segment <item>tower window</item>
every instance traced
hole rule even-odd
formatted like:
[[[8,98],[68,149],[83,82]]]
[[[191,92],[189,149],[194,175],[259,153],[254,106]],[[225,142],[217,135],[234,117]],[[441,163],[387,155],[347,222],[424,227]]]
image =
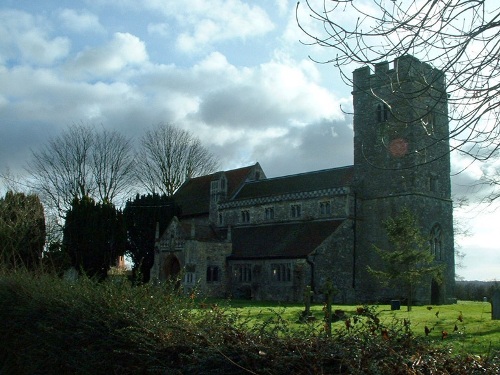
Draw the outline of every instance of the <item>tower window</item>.
[[[431,253],[434,255],[436,260],[442,260],[443,258],[442,243],[442,230],[440,225],[439,224],[435,224],[431,230],[429,238],[430,246]]]
[[[437,176],[431,176],[429,179],[429,190],[432,192],[437,192],[438,190],[438,180]]]
[[[378,103],[376,109],[377,121],[380,122],[384,122],[388,120],[389,114],[389,108],[387,104],[383,103]]]

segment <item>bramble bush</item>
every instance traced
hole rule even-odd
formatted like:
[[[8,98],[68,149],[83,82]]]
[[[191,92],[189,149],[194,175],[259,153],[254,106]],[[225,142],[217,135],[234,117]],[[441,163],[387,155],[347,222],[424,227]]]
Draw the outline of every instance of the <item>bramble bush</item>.
[[[175,285],[134,285],[125,279],[115,278],[105,282],[98,282],[83,277],[71,283],[50,275],[21,272],[0,271],[0,374],[185,374],[193,373],[202,374],[422,374],[436,373],[471,374],[500,373],[499,359],[492,355],[484,358],[463,353],[455,354],[445,347],[437,347],[424,338],[414,336],[409,321],[395,321],[383,324],[372,307],[360,307],[355,313],[345,316],[344,328],[334,331],[330,337],[314,323],[302,324],[300,330],[284,317],[283,311],[275,310],[261,319],[251,318],[241,311],[221,304],[202,302],[183,296],[175,289]]]

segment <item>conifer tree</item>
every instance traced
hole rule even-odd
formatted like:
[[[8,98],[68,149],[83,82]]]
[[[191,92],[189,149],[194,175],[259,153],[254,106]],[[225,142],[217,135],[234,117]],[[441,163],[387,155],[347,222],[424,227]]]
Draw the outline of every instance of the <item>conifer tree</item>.
[[[73,267],[91,277],[95,277],[102,281],[107,276],[107,272],[119,256],[124,254],[125,250],[126,236],[123,214],[109,202],[97,203],[90,197],[84,195],[83,199],[75,198],[70,209],[67,213],[63,233],[63,248],[69,255]]]
[[[135,199],[127,201],[125,207],[124,212],[127,234],[127,255],[129,255],[133,263],[133,270],[134,276],[138,277],[141,282],[149,282],[149,273],[154,261],[155,232],[157,223],[158,223],[160,235],[177,212],[172,198],[165,195],[151,194],[141,196],[137,195]]]
[[[379,279],[384,285],[401,286],[405,292],[407,301],[407,310],[410,311],[413,303],[413,297],[417,286],[432,278],[438,281],[442,278],[443,265],[435,263],[434,255],[430,252],[428,240],[422,235],[416,218],[406,206],[398,216],[389,218],[383,224],[386,231],[391,248],[385,249],[373,245],[375,250],[382,260],[384,266],[381,270],[368,267],[369,272]]]

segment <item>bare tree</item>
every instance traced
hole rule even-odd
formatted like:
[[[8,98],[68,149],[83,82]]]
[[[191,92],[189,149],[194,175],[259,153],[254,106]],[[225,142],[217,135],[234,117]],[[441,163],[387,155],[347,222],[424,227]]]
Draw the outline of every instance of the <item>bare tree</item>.
[[[115,132],[102,131],[98,132],[91,126],[80,124],[76,124],[71,126],[59,136],[50,140],[38,150],[32,152],[32,157],[27,169],[31,177],[33,185],[48,208],[57,212],[60,218],[64,218],[65,213],[69,208],[73,199],[88,196],[100,201],[107,200],[110,204],[120,193],[126,193],[128,188],[133,182],[134,175],[132,149],[129,140]]]
[[[130,141],[122,135],[115,131],[110,131],[104,130],[96,136],[93,150],[91,167],[93,179],[96,186],[96,194],[101,202],[106,202],[113,203],[118,196],[129,193],[130,189],[134,182],[135,175],[134,166],[135,164],[132,146]]]
[[[57,211],[63,218],[65,211],[69,208],[74,197],[82,198],[84,196],[93,194],[96,187],[91,177],[90,163],[95,134],[90,127],[79,124],[71,126],[59,136],[51,139],[37,151],[32,151],[32,157],[27,169],[33,181],[34,187],[48,207]]]
[[[171,196],[187,178],[211,173],[217,170],[218,163],[215,157],[201,144],[200,140],[186,131],[169,124],[161,124],[147,131],[141,140],[141,148],[138,154],[137,163],[138,181],[151,193],[161,193]]]
[[[351,71],[358,65],[372,66],[408,54],[412,55],[447,74],[446,91],[448,95],[449,118],[451,125],[450,138],[452,149],[457,149],[477,160],[483,161],[488,159],[499,149],[500,121],[500,8],[497,2],[482,0],[392,0],[326,0],[318,2],[305,0],[305,8],[313,20],[301,18],[304,8],[297,4],[297,21],[302,30],[311,38],[305,44],[314,44],[332,49],[331,57],[319,62],[332,64],[339,68],[343,80],[352,86]],[[404,95],[419,95],[418,91]],[[433,81],[427,81],[430,88]],[[425,120],[425,114],[420,116]]]

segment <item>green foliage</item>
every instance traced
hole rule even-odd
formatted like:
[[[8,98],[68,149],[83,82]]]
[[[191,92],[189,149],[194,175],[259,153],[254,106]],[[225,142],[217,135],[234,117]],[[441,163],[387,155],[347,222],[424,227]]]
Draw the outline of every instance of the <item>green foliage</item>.
[[[72,203],[71,209],[67,212],[63,235],[63,249],[70,256],[72,266],[92,277],[96,277],[101,280],[105,278],[110,268],[119,255],[123,255],[125,251],[126,235],[123,214],[109,203],[96,204],[92,198],[86,196],[81,199],[75,198]]]
[[[0,321],[9,323],[0,325],[0,372],[7,374],[147,374],[179,374],[183,373],[210,374],[307,374],[330,373],[353,374],[414,374],[447,373],[460,374],[499,373],[499,360],[493,354],[482,358],[460,353],[450,353],[449,349],[436,346],[426,337],[415,337],[409,323],[395,318],[387,321],[378,309],[364,306],[349,312],[344,321],[339,322],[330,338],[315,324],[296,324],[296,311],[293,321],[287,319],[288,307],[255,306],[255,310],[235,308],[233,301],[220,303],[198,302],[177,293],[173,284],[131,286],[126,279],[119,278],[99,283],[83,277],[73,284],[47,275],[4,272],[0,271]]]
[[[383,223],[388,237],[389,242],[393,247],[390,249],[382,249],[374,245],[374,248],[384,263],[384,268],[378,270],[369,266],[367,270],[385,284],[390,284],[394,286],[401,286],[406,290],[406,294],[408,305],[408,309],[411,309],[414,291],[416,287],[432,278],[438,282],[442,282],[442,277],[443,265],[435,263],[434,255],[429,250],[428,240],[421,233],[416,218],[410,210],[406,206],[397,217],[390,218]]]
[[[33,269],[39,265],[45,241],[45,223],[44,210],[38,196],[8,191],[4,198],[0,198],[0,259],[3,265],[12,268],[26,267],[29,269]]]
[[[127,244],[126,251],[133,261],[133,270],[135,277],[140,276],[142,282],[149,282],[149,271],[153,265],[154,261],[154,249],[156,225],[158,222],[160,234],[165,230],[169,222],[178,213],[172,199],[164,195],[152,194],[140,196],[138,194],[133,201],[127,201],[123,212],[126,225],[127,235]]]

